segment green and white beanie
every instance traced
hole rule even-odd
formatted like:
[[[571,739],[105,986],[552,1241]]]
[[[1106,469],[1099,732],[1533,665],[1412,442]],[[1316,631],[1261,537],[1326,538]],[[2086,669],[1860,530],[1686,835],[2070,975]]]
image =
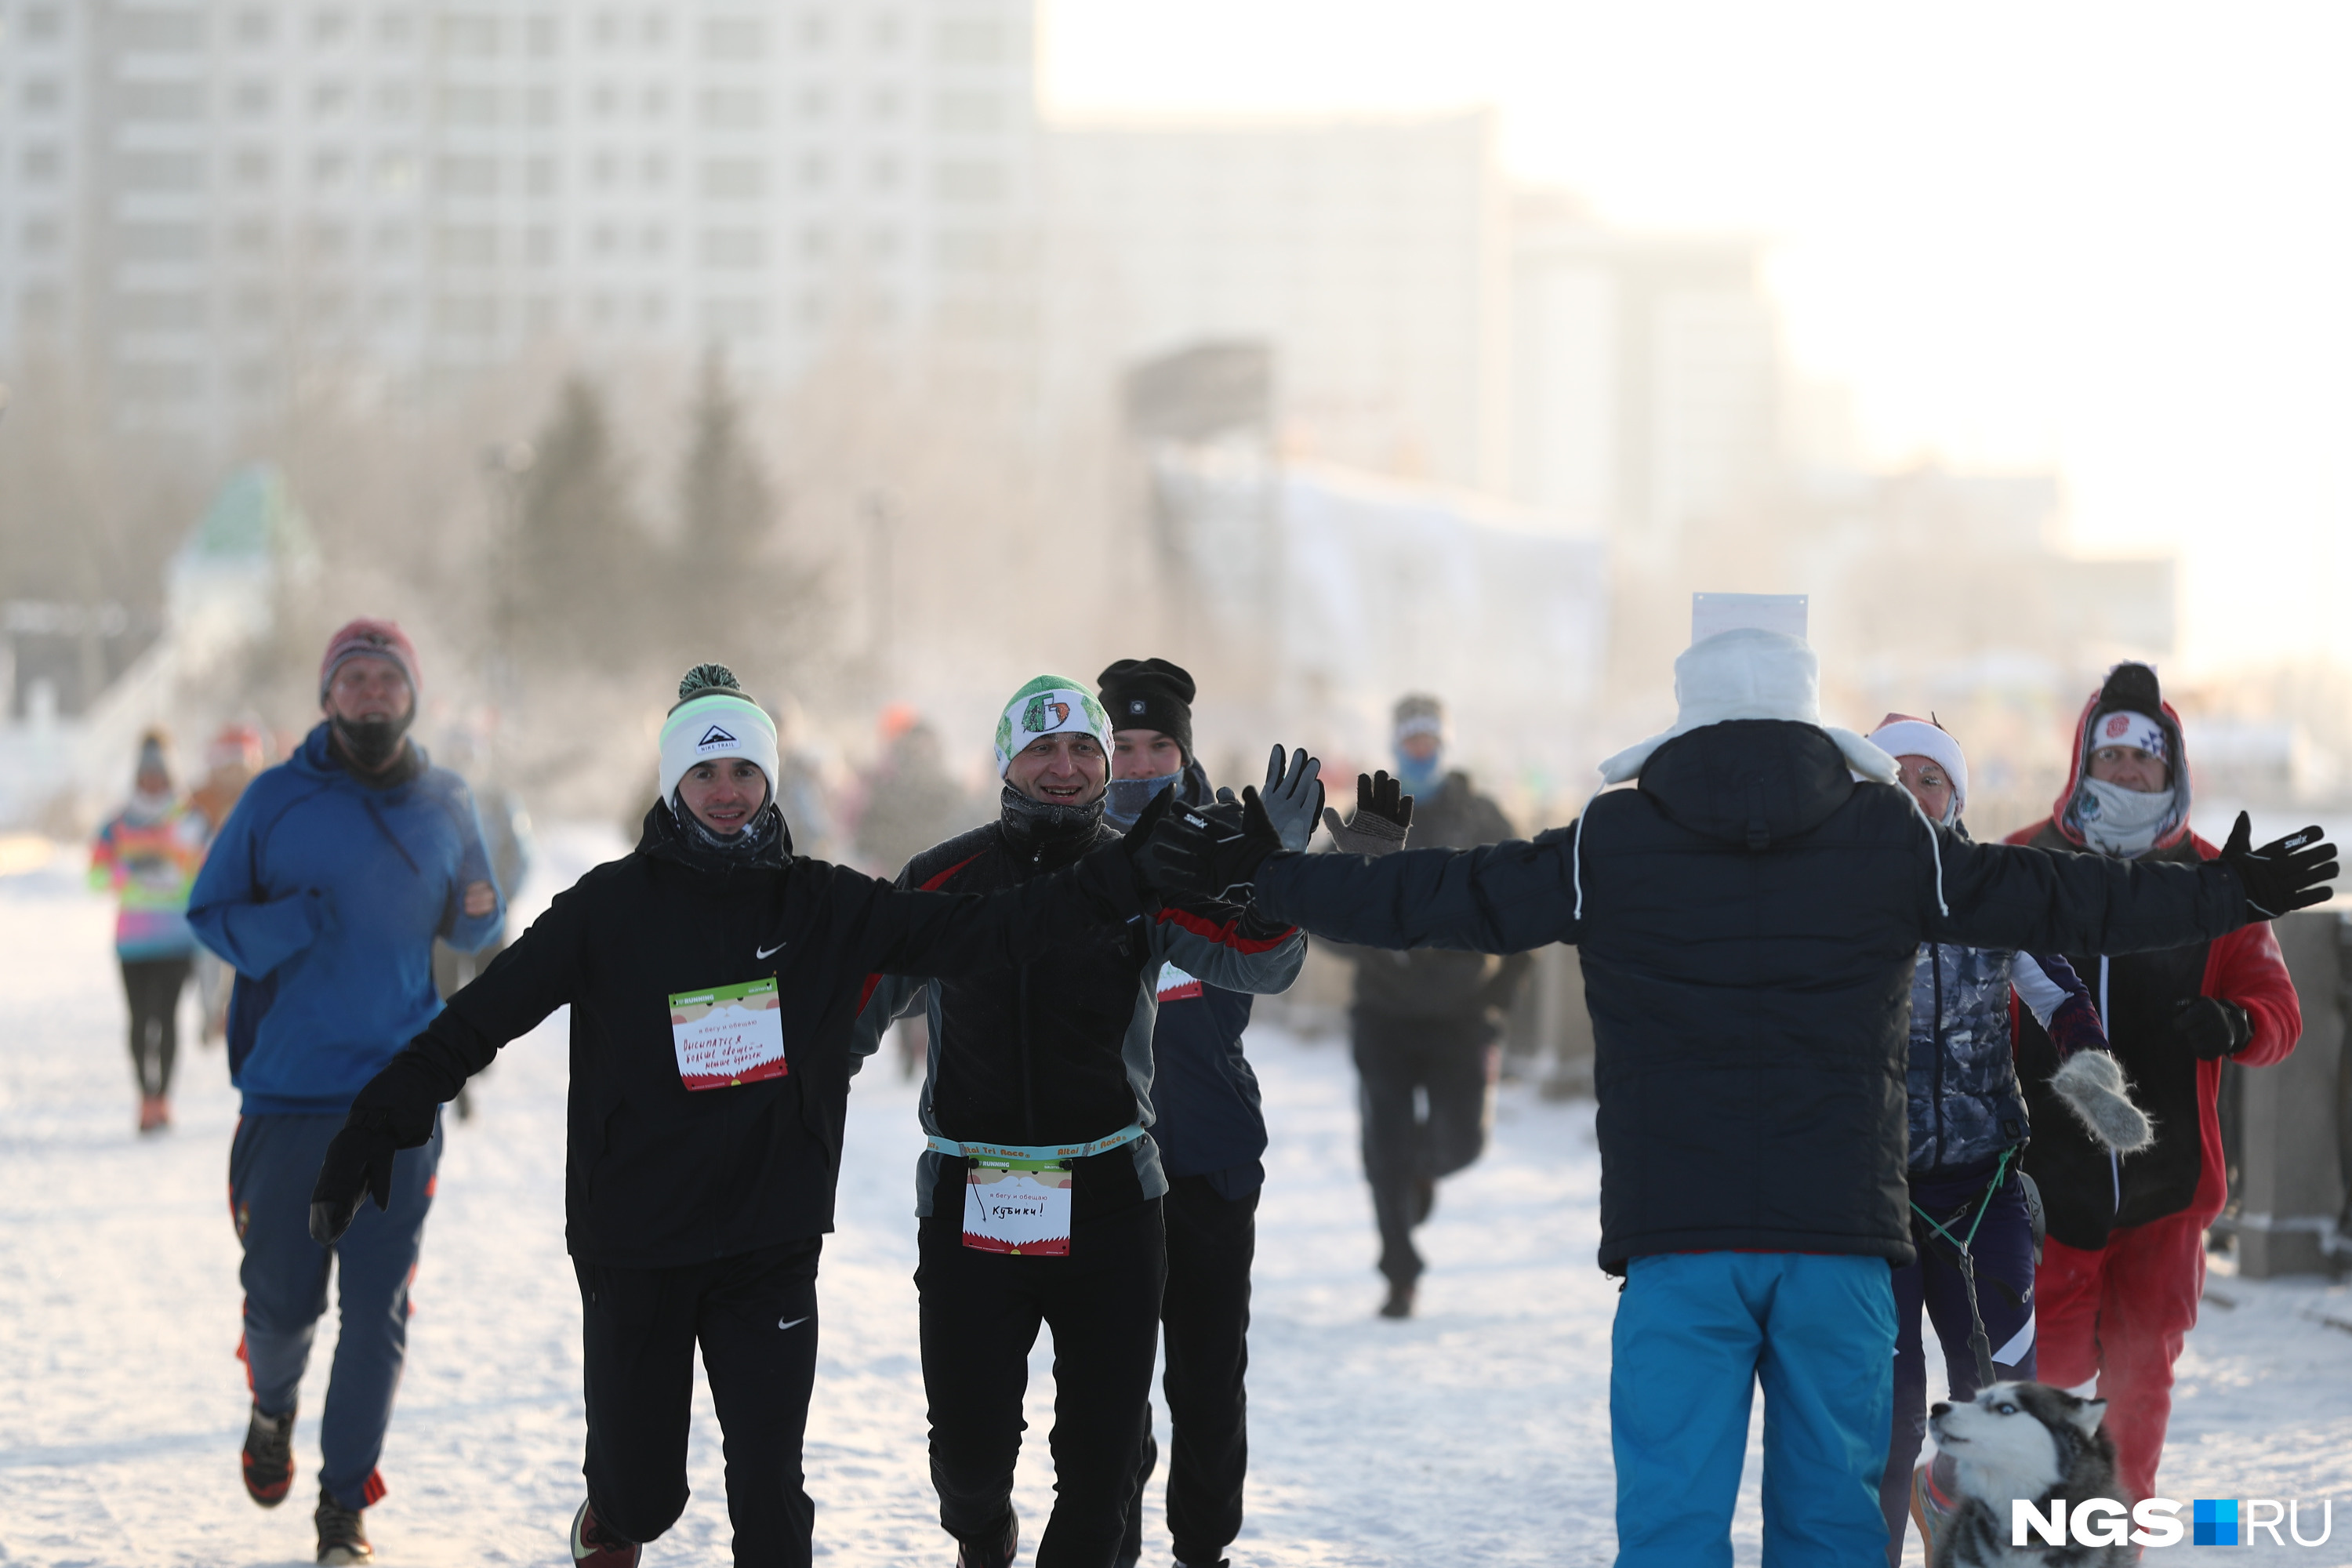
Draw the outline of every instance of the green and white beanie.
[[[1109,719],[1098,701],[1081,683],[1052,674],[1030,679],[1015,693],[1000,718],[995,735],[995,752],[1000,778],[1006,776],[1012,759],[1039,737],[1059,733],[1079,733],[1092,736],[1108,754],[1111,748]]]
[[[686,773],[702,762],[741,755],[761,767],[768,781],[770,799],[773,800],[779,767],[779,739],[773,720],[745,694],[724,666],[702,665],[690,671],[680,686],[680,700],[669,712],[660,731],[660,798],[668,801]]]

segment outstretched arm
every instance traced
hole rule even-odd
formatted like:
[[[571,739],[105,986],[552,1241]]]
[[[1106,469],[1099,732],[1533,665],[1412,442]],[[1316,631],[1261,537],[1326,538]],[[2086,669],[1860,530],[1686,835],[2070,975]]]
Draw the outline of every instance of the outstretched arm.
[[[1948,917],[1937,915],[1927,889],[1930,940],[2036,952],[2064,952],[2114,954],[2172,947],[2226,935],[2247,920],[2245,891],[2234,873],[2218,861],[2198,864],[2121,860],[2092,854],[2053,854],[2031,847],[1969,843],[1948,832],[1937,832]]]
[[[1360,946],[1393,949],[1434,948],[1496,953],[1520,952],[1555,942],[1573,943],[1580,935],[1570,879],[1573,824],[1528,840],[1513,840],[1463,851],[1441,849],[1403,850],[1377,858],[1339,854],[1272,856],[1255,869],[1253,898],[1260,915],[1299,926],[1318,937]]]

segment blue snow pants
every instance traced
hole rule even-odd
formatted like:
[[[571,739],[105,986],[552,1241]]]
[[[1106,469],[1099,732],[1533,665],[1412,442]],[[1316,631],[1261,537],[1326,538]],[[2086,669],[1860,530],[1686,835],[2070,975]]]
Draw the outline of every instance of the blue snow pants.
[[[1887,1532],[1877,1498],[1890,1427],[1895,1325],[1888,1262],[1879,1258],[1713,1251],[1634,1258],[1613,1324],[1611,1403],[1620,1568],[1729,1568],[1730,1529],[1741,1475],[1753,1391],[1759,1380],[1764,1392],[1763,1568],[1880,1568]]]
[[[230,1157],[230,1205],[244,1253],[239,1277],[245,1291],[243,1355],[257,1405],[267,1415],[293,1410],[319,1320],[327,1308],[330,1263],[340,1266],[340,1331],[321,1418],[322,1486],[341,1506],[356,1510],[373,1505],[385,1492],[377,1468],[404,1357],[410,1287],[443,1143],[437,1121],[432,1141],[396,1156],[390,1207],[383,1212],[365,1200],[343,1238],[331,1248],[312,1241],[308,1227],[310,1201],[328,1144],[345,1122],[341,1116],[265,1114],[241,1118]]]

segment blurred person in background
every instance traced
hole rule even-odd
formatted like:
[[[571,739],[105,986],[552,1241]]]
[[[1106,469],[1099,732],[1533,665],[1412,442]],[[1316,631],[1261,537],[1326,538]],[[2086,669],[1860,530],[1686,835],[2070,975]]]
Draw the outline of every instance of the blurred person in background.
[[[244,1341],[252,1402],[242,1462],[247,1493],[265,1509],[283,1502],[293,1482],[292,1435],[298,1392],[333,1267],[340,1271],[341,1324],[322,1418],[320,1497],[313,1517],[322,1564],[372,1561],[362,1513],[386,1494],[377,1468],[405,1351],[409,1296],[442,1142],[437,1123],[423,1148],[404,1152],[388,1174],[388,1208],[365,1215],[332,1247],[310,1236],[310,1195],[322,1159],[356,1093],[441,1007],[431,976],[435,937],[468,951],[498,934],[505,913],[467,787],[457,774],[434,765],[408,734],[419,697],[418,660],[408,638],[391,621],[358,619],[333,634],[321,662],[318,686],[322,718],[289,760],[257,775],[222,826],[191,896],[189,918],[199,938],[234,968],[227,1056],[243,1110],[230,1154],[230,1209],[243,1251]]]
[[[947,767],[937,730],[906,704],[891,704],[879,719],[882,754],[865,776],[854,839],[860,864],[878,875],[891,876],[922,850],[970,827],[982,814]],[[901,1078],[912,1078],[929,1054],[929,1019],[919,1012],[899,1021],[893,1032]]]
[[[802,1568],[811,1561],[814,1506],[804,1489],[803,1438],[818,1355],[818,1261],[834,1218],[847,1094],[861,1055],[860,1008],[876,968],[936,974],[1047,959],[1099,929],[1118,933],[1149,908],[1125,843],[1113,839],[1056,876],[1035,878],[988,899],[908,890],[797,853],[776,793],[778,731],[724,665],[688,670],[658,732],[656,790],[634,852],[584,874],[359,1092],[316,1177],[311,1235],[329,1240],[383,1205],[401,1157],[434,1138],[437,1109],[504,1047],[565,1005],[572,1008],[564,1238],[581,1289],[587,1494],[571,1524],[572,1560],[584,1568],[631,1568],[685,1510],[697,1346],[721,1426],[733,1562],[744,1568]]]
[[[1169,900],[1150,917],[1014,967],[944,981],[884,974],[862,1020],[872,1037],[918,1005],[929,1011],[931,1037],[919,1114],[930,1145],[918,1167],[919,1295],[932,1471],[943,1528],[959,1541],[959,1568],[1008,1568],[1020,1542],[1012,1497],[1030,1352],[1042,1324],[1055,1340],[1056,1502],[1036,1550],[1038,1568],[1104,1568],[1121,1550],[1136,1499],[1167,1266],[1166,1174],[1153,1137],[1154,1032],[1160,980],[1171,965],[1207,984],[1265,994],[1288,986],[1303,961],[1303,936],[1248,920],[1241,909],[1201,900]],[[1102,703],[1071,680],[1045,675],[1022,685],[1002,712],[994,743],[1002,786],[997,819],[919,853],[898,875],[901,888],[982,892],[1027,884],[1120,837],[1106,822],[1113,733]],[[1276,753],[1266,800],[1300,847],[1312,831],[1321,792],[1304,752],[1287,768]],[[1012,1183],[1034,1193],[1034,1225],[1009,1224],[987,1195]],[[1136,820],[1139,834],[1175,803],[1150,791]]]
[[[192,810],[204,819],[206,839],[216,834],[254,777],[268,762],[268,743],[265,731],[257,723],[239,721],[224,726],[205,749],[206,774],[189,796]],[[202,1016],[200,1039],[207,1047],[225,1039],[231,973],[221,957],[198,943],[194,947],[193,963]]]
[[[1433,1209],[1437,1181],[1472,1165],[1486,1147],[1501,1027],[1532,961],[1527,952],[1498,958],[1461,952],[1399,952],[1331,944],[1356,966],[1351,1021],[1353,1058],[1359,1072],[1361,1152],[1381,1246],[1378,1266],[1389,1287],[1379,1314],[1395,1320],[1411,1316],[1423,1264],[1412,1237]],[[1412,839],[1417,847],[1467,849],[1512,838],[1514,827],[1496,802],[1476,790],[1465,772],[1445,768],[1446,721],[1436,698],[1414,693],[1394,707],[1392,739],[1397,777],[1412,803]]]
[[[2260,921],[2204,942],[2118,957],[2068,953],[2096,999],[2114,1053],[2156,1130],[2153,1145],[2125,1158],[2055,1108],[2063,1043],[2031,1017],[2018,1020],[2017,1062],[2036,1134],[2023,1163],[2045,1195],[2049,1236],[2035,1279],[2042,1380],[2104,1398],[2122,1478],[2135,1499],[2155,1496],[2176,1361],[2198,1313],[2205,1267],[2204,1233],[2228,1199],[2216,1105],[2224,1061],[2257,1068],[2285,1059],[2302,1034],[2300,1004],[2271,925]],[[2048,819],[2009,837],[2051,853],[2139,863],[2200,863],[2242,848],[2244,816],[2222,852],[2190,832],[2191,780],[2182,728],[2148,665],[2118,663],[2082,710],[2074,735],[2069,777]]]
[[[1166,1361],[1162,1385],[1172,1429],[1165,1512],[1179,1568],[1223,1568],[1224,1549],[1240,1531],[1247,1462],[1245,1376],[1255,1213],[1264,1182],[1267,1135],[1258,1083],[1242,1045],[1255,1000],[1250,993],[1206,983],[1171,961],[1157,971],[1151,1097],[1157,1118],[1150,1130],[1169,1187],[1161,1202],[1168,1271],[1160,1310]],[[1115,661],[1098,675],[1098,699],[1113,731],[1104,822],[1123,833],[1166,791],[1185,805],[1206,806],[1217,797],[1193,748],[1192,708],[1196,683],[1183,668],[1157,658]],[[1117,1568],[1133,1568],[1142,1558],[1143,1495],[1160,1458],[1146,1399],[1140,1461]],[[1252,938],[1295,946],[1301,938],[1243,912],[1242,930]]]
[[[142,1134],[166,1130],[170,1122],[169,1095],[176,1057],[178,1002],[190,973],[195,942],[186,916],[190,889],[204,858],[208,831],[205,818],[176,793],[167,758],[167,737],[151,729],[140,739],[132,795],[124,808],[101,826],[93,846],[89,877],[92,887],[120,898],[115,943],[129,1006],[129,1046],[141,1100],[137,1127]]]
[[[2290,838],[2252,849],[2243,819],[2214,865],[2138,865],[1972,843],[1927,822],[1892,758],[1855,733],[1822,725],[1815,655],[1800,637],[1745,627],[1696,641],[1675,663],[1676,723],[1601,763],[1603,788],[1569,827],[1470,852],[1410,849],[1383,857],[1289,854],[1268,814],[1250,802],[1234,826],[1172,812],[1138,864],[1167,896],[1246,897],[1269,918],[1361,944],[1515,953],[1557,940],[1578,944],[1595,1030],[1602,1269],[1626,1279],[1612,1326],[1611,1401],[1620,1565],[1727,1563],[1756,1392],[1764,1394],[1763,1562],[1879,1568],[1888,1536],[1878,1497],[1891,1423],[1895,1317],[1890,1269],[1915,1258],[1906,1196],[1906,1001],[1925,940],[2025,949],[2151,948],[2222,933],[2327,898],[2335,847]]]
[[[520,890],[530,866],[535,846],[531,821],[520,797],[489,769],[489,759],[474,726],[463,723],[453,726],[442,743],[440,764],[465,780],[471,793],[496,883],[508,900]],[[475,951],[464,951],[436,937],[432,953],[436,992],[444,1001],[470,982],[507,946],[507,921],[503,911],[498,930]],[[470,1079],[453,1104],[460,1122],[471,1120],[473,1105]]]
[[[1916,1258],[1893,1275],[1896,1325],[1893,1435],[1881,1490],[1890,1568],[1900,1563],[1908,1522],[1916,1514],[1930,1560],[1942,1521],[1956,1508],[1950,1455],[1937,1454],[1933,1466],[1913,1468],[1927,1430],[1927,1363],[1920,1321],[1924,1308],[1943,1350],[1950,1401],[1965,1402],[1983,1387],[1985,1356],[1992,1381],[2032,1380],[2036,1376],[2033,1282],[2040,1241],[2039,1195],[2017,1164],[2032,1131],[2012,1058],[2011,995],[2063,1044],[2073,1065],[2061,1070],[2060,1096],[2096,1135],[2128,1152],[2147,1142],[2148,1123],[2131,1103],[2086,988],[2063,958],[1931,941],[1922,944],[1910,986],[1908,1193]],[[1936,721],[1890,713],[1868,739],[1895,759],[1901,784],[1930,822],[1965,841],[1969,769],[1959,742]]]

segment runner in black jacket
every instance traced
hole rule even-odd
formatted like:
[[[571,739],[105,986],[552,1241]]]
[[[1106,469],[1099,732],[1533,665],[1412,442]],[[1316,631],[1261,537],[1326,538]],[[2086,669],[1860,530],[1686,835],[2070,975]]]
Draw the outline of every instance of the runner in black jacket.
[[[940,1517],[969,1568],[1004,1568],[1018,1544],[1011,1498],[1030,1351],[1041,1322],[1052,1326],[1055,1349],[1055,1510],[1037,1549],[1038,1568],[1107,1568],[1118,1548],[1136,1488],[1166,1262],[1161,1200],[1169,1185],[1150,1134],[1157,982],[1168,964],[1226,989],[1263,993],[1287,987],[1304,958],[1300,933],[1252,921],[1238,908],[1179,901],[1122,931],[1104,928],[1019,967],[929,983],[890,974],[879,982],[864,1023],[871,1036],[927,998],[931,1046],[919,1113],[930,1142],[917,1179],[922,1351]],[[902,887],[979,890],[1020,885],[1091,855],[1116,837],[1102,823],[1108,780],[1108,718],[1091,692],[1051,675],[1024,684],[1000,721],[996,751],[1004,784],[999,820],[919,854],[899,877]],[[1305,838],[1321,794],[1303,753],[1277,807]],[[1026,1201],[1046,1212],[1026,1230],[992,1222],[990,1205],[1029,1182],[1051,1190]],[[1043,1168],[1034,1178],[1017,1175],[1014,1161]]]
[[[813,1508],[802,1487],[801,1442],[816,1351],[814,1277],[833,1205],[862,983],[877,969],[938,974],[1005,966],[1056,951],[1146,913],[1127,855],[1115,841],[1072,861],[1070,870],[985,899],[901,890],[845,868],[795,857],[772,799],[774,727],[718,666],[690,673],[663,732],[662,801],[648,812],[636,852],[582,877],[360,1093],[320,1175],[313,1230],[339,1233],[370,1187],[381,1197],[394,1150],[427,1140],[438,1109],[504,1045],[570,1003],[572,1068],[567,1166],[567,1237],[583,1299],[588,1497],[573,1524],[574,1558],[602,1568],[628,1563],[683,1510],[693,1350],[699,1340],[727,1447],[729,1502],[738,1565],[807,1564]],[[743,1026],[726,1035],[709,1026],[730,1016]]]

